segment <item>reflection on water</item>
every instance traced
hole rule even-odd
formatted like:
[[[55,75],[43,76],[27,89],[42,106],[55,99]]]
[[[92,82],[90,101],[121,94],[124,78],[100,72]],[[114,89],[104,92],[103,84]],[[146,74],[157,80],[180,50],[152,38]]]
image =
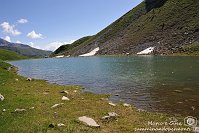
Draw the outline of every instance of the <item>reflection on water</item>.
[[[116,56],[114,57],[96,57],[72,58],[50,59],[27,60],[11,62],[15,66],[19,67],[19,74],[28,77],[47,80],[51,83],[55,83],[63,85],[80,85],[85,87],[87,91],[98,93],[109,93],[113,95],[110,99],[114,101],[124,101],[132,104],[139,108],[145,109],[150,111],[154,111],[172,113],[178,113],[186,116],[188,115],[199,116],[198,107],[199,109],[199,81],[199,57],[167,57],[145,56],[138,56],[120,57]]]

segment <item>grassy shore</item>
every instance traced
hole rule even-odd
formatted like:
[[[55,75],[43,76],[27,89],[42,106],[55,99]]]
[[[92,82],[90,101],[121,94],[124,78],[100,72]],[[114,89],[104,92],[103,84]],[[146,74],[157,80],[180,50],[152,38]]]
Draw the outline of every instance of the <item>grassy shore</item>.
[[[133,107],[124,107],[122,103],[115,106],[108,105],[108,95],[100,95],[89,93],[82,93],[80,88],[77,86],[61,86],[47,83],[46,81],[40,80],[36,80],[28,81],[23,77],[16,74],[16,69],[14,66],[9,72],[8,70],[9,64],[0,61],[0,93],[5,97],[4,101],[0,101],[0,133],[38,133],[55,133],[59,132],[70,133],[88,133],[92,132],[99,133],[119,133],[134,132],[135,128],[144,127],[159,127],[157,126],[152,126],[148,125],[148,121],[159,122],[164,122],[169,121],[170,116],[163,114],[152,113],[140,111]],[[89,127],[85,125],[78,121],[78,117],[82,116],[87,116],[93,118],[100,126],[100,128],[95,128]],[[115,112],[120,116],[115,120],[109,121],[105,121],[101,119],[104,116],[109,112]],[[64,103],[63,105],[57,108],[51,108],[51,106],[58,103]],[[62,101],[61,99],[64,95],[68,97],[71,101]],[[14,112],[17,108],[22,109],[27,110],[23,112]],[[62,123],[66,125],[62,127],[55,126],[59,123]],[[64,90],[66,90],[70,93],[66,94],[61,93]],[[51,124],[55,125],[54,129],[49,127],[50,123]],[[183,123],[183,119],[179,118],[180,119]]]

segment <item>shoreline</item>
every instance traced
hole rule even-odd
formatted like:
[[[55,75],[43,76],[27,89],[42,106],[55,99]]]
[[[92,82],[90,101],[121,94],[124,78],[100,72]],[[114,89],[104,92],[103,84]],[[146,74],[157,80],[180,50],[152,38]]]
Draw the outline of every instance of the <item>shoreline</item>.
[[[47,83],[46,81],[34,79],[28,82],[25,77],[17,75],[16,71],[16,67],[13,67],[11,71],[3,70],[0,67],[0,71],[3,72],[5,77],[9,74],[9,77],[3,79],[3,85],[0,93],[5,96],[5,100],[0,103],[1,105],[0,110],[6,109],[6,112],[1,112],[3,121],[0,122],[1,126],[0,131],[15,132],[23,132],[42,131],[42,130],[55,132],[59,131],[64,132],[70,130],[74,132],[79,132],[83,129],[87,132],[133,132],[135,128],[143,126],[150,127],[147,125],[147,121],[167,121],[171,117],[167,114],[151,112],[146,112],[142,110],[137,109],[134,107],[124,106],[121,102],[120,104],[112,105],[110,103],[107,99],[109,95],[104,95],[87,92],[82,93],[79,86],[64,86]],[[83,115],[91,117],[99,123],[100,127],[99,129],[94,128],[86,126],[77,120],[79,116],[85,116]],[[116,112],[119,116],[116,120],[106,121],[104,122],[101,118],[109,112]],[[63,123],[67,126],[61,128],[56,126],[53,128],[49,128],[49,125],[53,123],[55,125],[59,123]],[[60,107],[55,109],[51,109],[52,104],[61,103],[63,102],[65,104]],[[16,108],[24,108],[27,112],[12,113]],[[61,98],[63,95],[67,96],[71,101],[62,101]],[[70,94],[61,94],[62,90],[67,90]],[[178,119],[182,119],[180,115]],[[12,128],[9,129],[10,125]],[[12,122],[9,120],[13,120]]]

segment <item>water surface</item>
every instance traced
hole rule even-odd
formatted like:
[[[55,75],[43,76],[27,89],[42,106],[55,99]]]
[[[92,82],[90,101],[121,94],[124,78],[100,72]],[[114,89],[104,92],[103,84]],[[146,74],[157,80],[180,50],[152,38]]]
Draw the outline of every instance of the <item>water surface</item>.
[[[199,57],[169,57],[147,56],[133,56],[123,57],[116,56],[112,57],[83,57],[65,58],[55,59],[57,58],[47,59],[26,60],[10,62],[19,68],[19,74],[28,77],[48,80],[48,82],[63,85],[79,85],[85,87],[87,91],[98,93],[105,93],[112,94],[111,100],[116,101],[114,102],[123,101],[134,105],[138,108],[141,108],[150,111],[163,112],[179,114],[186,116],[194,116],[199,117],[199,67]]]

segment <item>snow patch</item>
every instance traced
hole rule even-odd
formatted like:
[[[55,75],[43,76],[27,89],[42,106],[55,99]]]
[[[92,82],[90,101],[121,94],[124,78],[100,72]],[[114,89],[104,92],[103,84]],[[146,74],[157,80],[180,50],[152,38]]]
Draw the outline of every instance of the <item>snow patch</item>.
[[[58,55],[60,56],[55,56],[55,58],[63,58],[65,56],[63,55]]]
[[[150,47],[142,51],[137,53],[139,55],[143,55],[150,54],[154,51],[155,47]]]
[[[85,54],[80,55],[78,55],[83,57],[86,56],[93,56],[99,51],[99,47],[96,48],[90,52]]]

